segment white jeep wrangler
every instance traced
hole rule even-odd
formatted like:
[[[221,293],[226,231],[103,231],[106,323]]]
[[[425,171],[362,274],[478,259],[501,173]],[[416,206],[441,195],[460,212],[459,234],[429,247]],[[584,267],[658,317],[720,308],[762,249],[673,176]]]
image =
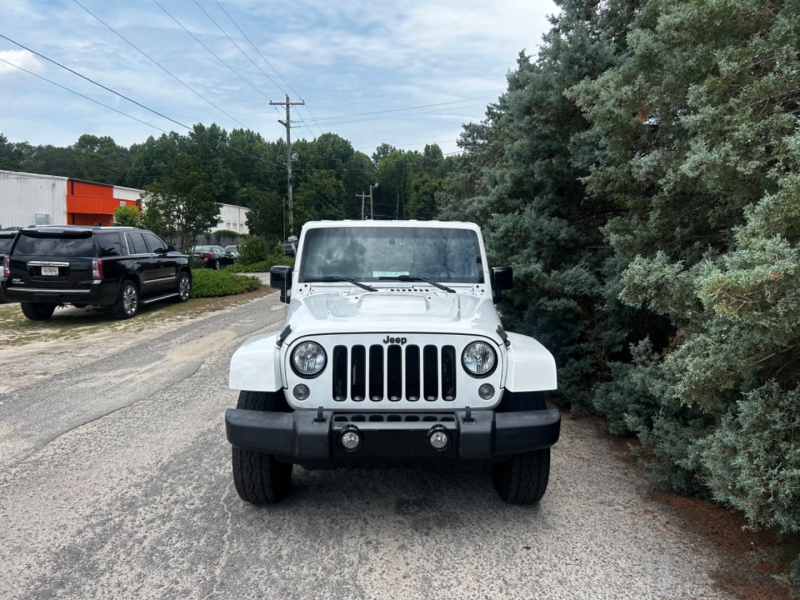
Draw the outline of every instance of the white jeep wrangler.
[[[254,504],[274,503],[289,494],[293,464],[309,469],[369,467],[491,467],[495,486],[502,499],[511,503],[534,503],[542,498],[549,478],[550,448],[559,438],[560,412],[545,406],[544,391],[557,388],[555,361],[550,353],[535,339],[504,331],[494,305],[512,284],[511,268],[489,268],[479,226],[470,223],[397,221],[307,222],[300,238],[295,267],[272,267],[271,284],[289,306],[283,330],[250,338],[232,356],[229,387],[241,391],[237,408],[225,411],[227,438],[232,445],[233,480],[241,499]]]

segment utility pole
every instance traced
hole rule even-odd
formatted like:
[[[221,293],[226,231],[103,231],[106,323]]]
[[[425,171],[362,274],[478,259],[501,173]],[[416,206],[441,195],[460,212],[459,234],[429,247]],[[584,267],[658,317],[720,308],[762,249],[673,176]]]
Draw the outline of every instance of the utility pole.
[[[369,194],[362,193],[360,194],[356,194],[356,197],[361,198],[362,202],[361,215],[361,219],[364,220],[365,219],[364,212],[365,207],[364,202],[367,197],[370,199],[370,219],[374,220],[374,216],[373,195],[372,196],[373,189],[378,187],[378,183],[374,184],[375,185],[370,184],[369,189]]]
[[[285,97],[285,102],[276,102],[270,101],[270,105],[278,105],[285,106],[286,110],[286,121],[278,120],[286,129],[287,155],[287,178],[288,204],[287,208],[290,232],[292,231],[293,221],[293,207],[292,184],[292,161],[291,140],[290,107],[294,105],[305,105],[304,101],[294,102],[290,102],[288,94]]]
[[[361,220],[364,220],[364,204],[365,198],[369,196],[368,195],[364,193],[360,193],[362,194],[356,194],[356,197],[360,197],[361,199]]]

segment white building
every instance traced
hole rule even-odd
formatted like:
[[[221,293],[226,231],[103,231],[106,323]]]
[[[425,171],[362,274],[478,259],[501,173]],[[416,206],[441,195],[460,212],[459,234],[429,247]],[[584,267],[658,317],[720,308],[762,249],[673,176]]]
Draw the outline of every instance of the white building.
[[[0,170],[0,228],[24,227],[31,225],[64,224],[87,225],[112,225],[114,209],[127,205],[134,207],[146,191],[137,189],[96,183],[62,177]],[[246,223],[247,208],[225,204],[220,204],[221,223],[211,231],[226,229],[245,235],[249,233]]]
[[[211,230],[212,232],[225,229],[233,231],[243,235],[249,234],[249,230],[246,224],[246,219],[249,208],[226,204],[221,204],[220,213],[221,221],[219,225]]]

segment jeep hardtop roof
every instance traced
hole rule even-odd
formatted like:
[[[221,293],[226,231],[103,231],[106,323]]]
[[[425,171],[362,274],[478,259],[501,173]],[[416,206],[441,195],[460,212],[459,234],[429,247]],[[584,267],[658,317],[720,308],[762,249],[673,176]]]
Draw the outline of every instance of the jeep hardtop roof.
[[[480,228],[476,223],[457,221],[423,220],[322,220],[320,221],[309,221],[303,225],[303,230],[319,228],[340,227],[409,227],[432,228],[445,228],[468,229],[480,232]]]

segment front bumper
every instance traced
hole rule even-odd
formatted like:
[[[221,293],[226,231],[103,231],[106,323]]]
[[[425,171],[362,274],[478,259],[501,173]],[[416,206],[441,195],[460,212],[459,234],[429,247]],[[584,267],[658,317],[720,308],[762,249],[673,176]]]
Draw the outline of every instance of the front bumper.
[[[469,463],[475,465],[495,462],[511,455],[547,448],[558,442],[560,430],[560,412],[554,409],[517,412],[498,412],[487,410],[431,414],[415,413],[391,414],[300,411],[285,413],[228,409],[225,415],[227,439],[233,445],[240,448],[274,455],[280,460],[314,468],[334,468],[338,466],[410,466],[433,466],[437,464]],[[356,428],[364,441],[356,451],[346,451],[339,442],[339,436],[344,428]],[[451,442],[444,450],[434,450],[427,441],[433,427],[447,431]]]
[[[60,288],[53,287],[45,288],[33,281],[26,286],[16,285],[10,285],[9,277],[1,277],[0,282],[0,290],[8,302],[35,302],[63,304],[111,305],[116,301],[119,290],[119,282],[113,281],[99,281],[69,288],[67,284]]]

